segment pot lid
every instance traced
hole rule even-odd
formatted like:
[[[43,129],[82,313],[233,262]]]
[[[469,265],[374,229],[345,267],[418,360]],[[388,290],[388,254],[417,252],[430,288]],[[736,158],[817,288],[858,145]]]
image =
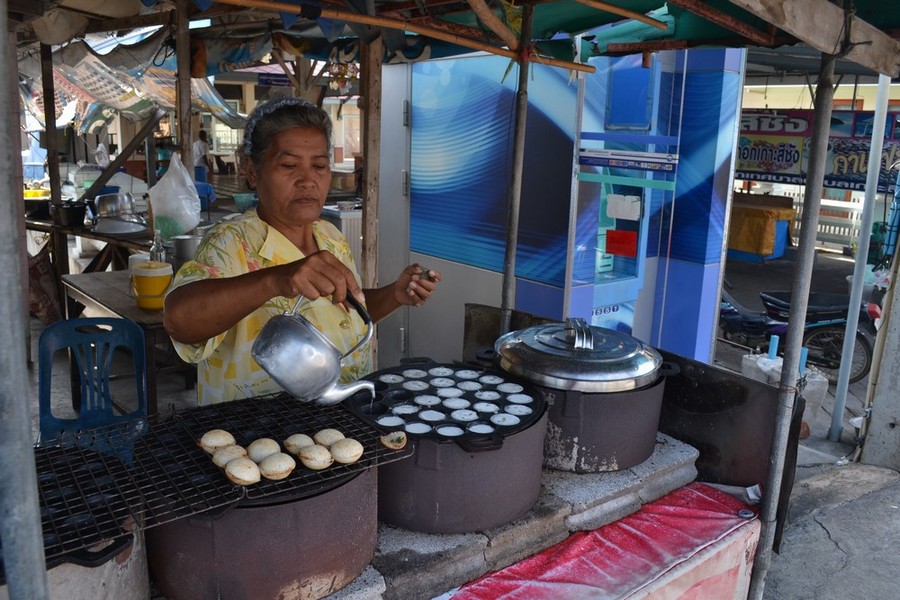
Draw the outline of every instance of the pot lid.
[[[499,337],[494,346],[502,369],[541,385],[557,389],[587,392],[612,392],[636,389],[652,383],[657,379],[662,357],[654,348],[624,333],[596,326],[588,326],[584,319],[574,318],[562,323],[548,324],[511,332]]]

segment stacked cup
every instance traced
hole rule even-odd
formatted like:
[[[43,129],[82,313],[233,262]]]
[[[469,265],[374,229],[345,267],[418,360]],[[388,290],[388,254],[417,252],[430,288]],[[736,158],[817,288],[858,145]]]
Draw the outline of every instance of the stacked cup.
[[[146,260],[136,262],[131,269],[132,292],[138,307],[147,310],[163,310],[165,293],[173,277],[173,266],[169,263]]]

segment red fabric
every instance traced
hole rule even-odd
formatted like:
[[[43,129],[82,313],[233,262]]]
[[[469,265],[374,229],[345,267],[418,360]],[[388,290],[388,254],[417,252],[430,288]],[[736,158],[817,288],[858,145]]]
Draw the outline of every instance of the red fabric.
[[[499,598],[538,600],[543,599],[554,600],[625,596],[675,568],[687,559],[754,520],[738,517],[738,511],[749,507],[735,498],[700,483],[692,483],[644,506],[634,514],[590,532],[578,532],[556,545],[513,565],[464,585],[452,595],[453,600],[495,600]],[[709,591],[708,585],[724,588],[734,585],[737,568],[707,574],[709,579],[702,589]],[[684,598],[714,597],[699,592],[699,588],[680,596]]]

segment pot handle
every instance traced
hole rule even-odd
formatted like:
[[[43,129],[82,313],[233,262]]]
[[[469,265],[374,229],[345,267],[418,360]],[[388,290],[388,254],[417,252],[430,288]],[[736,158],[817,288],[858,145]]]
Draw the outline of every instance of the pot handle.
[[[62,558],[64,562],[68,562],[80,566],[90,568],[98,567],[104,564],[131,546],[134,540],[134,534],[130,533],[114,539],[110,544],[99,550],[93,551],[86,549],[82,549],[65,554]]]
[[[590,327],[583,318],[578,317],[576,318],[567,318],[565,330],[567,338],[572,344],[574,350],[593,350],[593,334]]]
[[[492,451],[501,449],[503,442],[503,435],[492,435],[488,437],[455,440],[455,443],[463,450],[470,453]]]
[[[373,335],[374,331],[370,315],[359,301],[351,295],[347,295],[346,300],[358,313],[367,326],[367,330],[363,337],[348,351],[341,356],[342,360],[357,350],[366,343],[370,341]],[[299,295],[293,307],[289,312],[284,314],[292,315],[296,314],[300,305],[305,298],[303,295]]]
[[[677,375],[681,374],[681,367],[676,363],[668,361],[663,361],[660,365],[658,372],[660,376],[665,377]]]

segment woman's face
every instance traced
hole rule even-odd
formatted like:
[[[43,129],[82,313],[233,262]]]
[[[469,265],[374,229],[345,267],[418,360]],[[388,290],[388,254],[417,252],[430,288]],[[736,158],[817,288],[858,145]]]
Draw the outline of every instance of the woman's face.
[[[295,127],[278,133],[265,153],[258,171],[251,163],[248,172],[248,182],[255,187],[259,200],[258,213],[261,218],[271,224],[283,224],[290,227],[307,225],[319,219],[331,184],[331,175],[326,139],[324,133],[317,129]]]

